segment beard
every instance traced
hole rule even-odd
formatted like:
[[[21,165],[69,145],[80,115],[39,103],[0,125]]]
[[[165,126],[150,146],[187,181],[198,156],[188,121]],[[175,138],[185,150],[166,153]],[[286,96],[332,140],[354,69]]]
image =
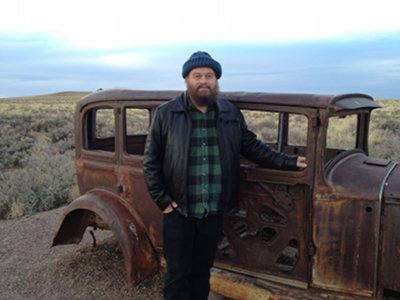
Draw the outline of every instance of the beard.
[[[219,87],[218,82],[213,89],[211,86],[205,84],[198,86],[187,86],[188,92],[191,100],[199,104],[211,106],[212,105],[216,102],[219,91]]]

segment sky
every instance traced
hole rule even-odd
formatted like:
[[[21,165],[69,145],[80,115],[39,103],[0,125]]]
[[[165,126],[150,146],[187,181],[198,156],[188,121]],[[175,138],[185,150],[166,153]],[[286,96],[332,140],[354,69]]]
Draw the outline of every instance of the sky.
[[[222,91],[295,92],[337,94],[352,92],[366,93],[376,98],[400,98],[400,20],[396,0],[207,0],[198,1],[184,0],[118,0],[110,1],[88,0],[7,0],[0,3],[0,97],[28,96],[66,91],[94,91],[100,88],[159,89],[185,89],[184,82],[181,76],[182,65],[192,53],[199,50],[206,51],[222,65],[222,76],[219,82]]]

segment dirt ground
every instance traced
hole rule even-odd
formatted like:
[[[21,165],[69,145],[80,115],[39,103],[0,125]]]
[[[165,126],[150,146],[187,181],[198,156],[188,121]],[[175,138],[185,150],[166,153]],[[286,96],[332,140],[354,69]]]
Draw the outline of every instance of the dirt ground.
[[[126,282],[123,257],[111,232],[98,230],[94,232],[98,243],[94,249],[90,234],[86,232],[81,243],[77,245],[58,246],[51,248],[52,240],[62,213],[63,208],[58,209],[15,220],[0,220],[0,299],[129,299],[162,299],[161,293],[162,285],[162,273],[134,288],[130,288]]]

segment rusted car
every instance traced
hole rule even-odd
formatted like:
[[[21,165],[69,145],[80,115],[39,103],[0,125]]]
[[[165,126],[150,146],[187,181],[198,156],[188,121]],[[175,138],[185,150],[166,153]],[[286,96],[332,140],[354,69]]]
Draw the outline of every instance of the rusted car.
[[[224,218],[224,236],[220,243],[211,281],[212,290],[233,299],[400,299],[400,169],[397,162],[368,156],[368,137],[371,112],[380,107],[370,96],[363,94],[328,95],[252,93],[232,92],[220,94],[239,107],[245,116],[249,127],[268,145],[289,154],[300,154],[307,157],[308,167],[300,171],[289,171],[266,169],[243,159],[241,163],[242,176],[239,206]],[[79,243],[88,226],[111,230],[123,252],[128,283],[135,284],[159,271],[162,254],[162,215],[149,196],[143,178],[142,165],[145,140],[154,110],[157,106],[178,95],[180,91],[105,90],[88,95],[78,103],[75,114],[76,158],[77,177],[81,196],[73,201],[65,210],[54,238],[53,245]]]

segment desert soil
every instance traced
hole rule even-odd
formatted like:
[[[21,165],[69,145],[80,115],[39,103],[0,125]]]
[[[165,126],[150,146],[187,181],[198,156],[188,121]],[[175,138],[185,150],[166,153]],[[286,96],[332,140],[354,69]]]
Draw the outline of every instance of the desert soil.
[[[93,247],[92,238],[87,230],[81,243],[77,245],[71,245],[51,247],[53,237],[62,214],[62,208],[14,220],[0,220],[0,299],[97,299],[149,299],[153,300],[162,299],[161,293],[163,272],[134,288],[128,286],[126,280],[122,254],[111,232],[98,230],[95,231],[97,246]]]

